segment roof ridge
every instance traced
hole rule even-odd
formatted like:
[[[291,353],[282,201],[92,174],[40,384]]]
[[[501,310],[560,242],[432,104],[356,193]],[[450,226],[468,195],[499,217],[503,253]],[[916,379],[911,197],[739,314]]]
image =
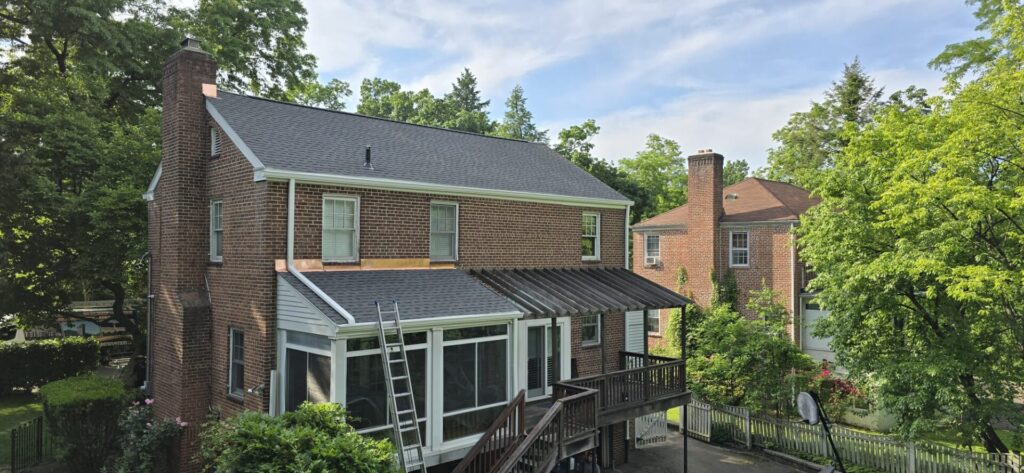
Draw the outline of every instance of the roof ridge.
[[[471,132],[462,130],[456,130],[438,126],[421,124],[362,114],[340,110],[334,110],[302,104],[252,95],[224,90],[218,90],[218,93],[224,93],[247,98],[285,105],[289,105],[302,108],[363,118],[436,130],[494,139],[503,140],[527,144],[539,144],[543,145],[544,143],[533,142],[515,138],[504,137]]]
[[[765,182],[779,182],[760,178],[754,177],[749,178],[756,180],[760,186],[766,190],[772,197],[790,212],[790,214],[795,216],[799,218],[799,213],[793,210],[784,199],[781,199],[769,186],[765,185]]]

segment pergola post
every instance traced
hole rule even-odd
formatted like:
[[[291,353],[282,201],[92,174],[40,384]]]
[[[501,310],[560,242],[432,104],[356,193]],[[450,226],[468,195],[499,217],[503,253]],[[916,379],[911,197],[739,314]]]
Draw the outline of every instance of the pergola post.
[[[680,382],[685,392],[687,386],[686,379],[686,323],[687,319],[686,314],[687,305],[680,306],[680,324],[681,364]],[[683,438],[683,473],[688,473],[688,403],[681,406],[681,419]]]
[[[649,310],[651,309],[645,308],[643,312],[643,327],[642,331],[643,339],[643,367],[646,368],[650,365],[649,352],[648,323]],[[642,372],[643,391],[645,399],[650,399],[650,374],[648,370],[644,369]]]
[[[561,381],[560,352],[559,337],[557,322],[557,316],[553,315],[551,318],[551,332],[552,354],[552,368],[553,372],[552,381],[552,389],[554,395],[554,383]]]

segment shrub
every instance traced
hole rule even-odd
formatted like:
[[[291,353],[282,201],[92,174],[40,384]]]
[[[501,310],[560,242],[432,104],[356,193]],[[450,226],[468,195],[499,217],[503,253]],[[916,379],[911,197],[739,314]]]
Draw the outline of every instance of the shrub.
[[[167,471],[171,442],[178,437],[187,424],[179,419],[155,421],[153,417],[152,400],[146,398],[143,402],[136,401],[123,411],[118,421],[120,453],[108,473],[148,473],[156,471]]]
[[[347,422],[343,408],[334,404],[306,404],[301,405],[298,411],[272,417],[262,413],[247,411],[227,420],[207,423],[201,436],[200,455],[210,470],[229,472],[303,471],[356,473],[387,472],[398,472],[394,458],[394,449],[389,441],[373,439],[359,435]]]
[[[12,343],[0,343],[0,396],[14,389],[30,389],[54,381],[86,373],[96,368],[100,359],[99,343],[93,338],[75,337],[68,338]]]
[[[118,431],[118,417],[126,403],[127,395],[123,384],[115,380],[88,375],[48,383],[39,390],[46,421],[58,445],[58,457],[76,471],[89,472],[99,471],[113,452]]]

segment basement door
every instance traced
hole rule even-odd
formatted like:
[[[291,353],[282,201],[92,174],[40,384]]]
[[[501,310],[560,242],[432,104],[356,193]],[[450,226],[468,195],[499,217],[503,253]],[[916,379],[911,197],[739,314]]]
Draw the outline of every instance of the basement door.
[[[636,418],[632,423],[637,447],[649,446],[666,442],[668,437],[667,417],[665,412],[658,412]],[[645,327],[646,318],[643,311],[626,312],[626,319],[625,350],[630,352],[643,353],[646,336]],[[623,368],[633,368],[631,365]]]

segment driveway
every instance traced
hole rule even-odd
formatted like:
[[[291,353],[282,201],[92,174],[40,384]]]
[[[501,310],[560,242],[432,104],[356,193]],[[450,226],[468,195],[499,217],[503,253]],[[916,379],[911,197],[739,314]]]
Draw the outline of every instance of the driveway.
[[[800,469],[766,459],[758,455],[739,450],[727,449],[692,439],[688,443],[689,460],[688,473],[754,473],[804,473]],[[682,473],[683,439],[678,432],[670,431],[668,442],[660,445],[629,451],[629,463],[615,470],[622,473]]]

